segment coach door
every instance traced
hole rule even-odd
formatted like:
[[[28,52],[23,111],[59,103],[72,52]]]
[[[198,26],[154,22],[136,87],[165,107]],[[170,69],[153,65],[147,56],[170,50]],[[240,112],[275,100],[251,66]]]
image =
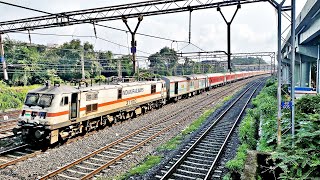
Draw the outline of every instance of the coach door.
[[[174,90],[175,94],[178,94],[178,82],[175,82]]]
[[[78,93],[74,93],[71,95],[71,99],[70,114],[70,119],[72,120],[78,117]]]

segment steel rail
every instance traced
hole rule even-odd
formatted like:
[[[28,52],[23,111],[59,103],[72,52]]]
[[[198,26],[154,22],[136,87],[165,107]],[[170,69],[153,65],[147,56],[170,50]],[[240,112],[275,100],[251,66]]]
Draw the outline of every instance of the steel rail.
[[[30,146],[27,144],[22,144],[24,145],[17,146],[13,148],[3,151],[0,152],[0,155],[2,155],[16,150]]]
[[[158,125],[166,120],[178,114],[194,105],[188,105],[190,106],[184,108],[177,113],[174,113],[175,115],[168,115],[167,119],[166,117],[159,121],[150,125],[148,125],[126,136],[111,143],[106,146],[99,149],[79,159],[60,168],[54,171],[53,171],[42,177],[39,179],[42,180],[47,179],[56,175],[92,157],[106,150],[111,147],[120,143],[142,132],[147,129],[155,126]],[[104,164],[95,170],[83,177],[82,178],[82,179],[86,179],[91,177],[95,174],[97,173],[116,162],[145,144],[169,129],[177,125],[176,121],[169,126],[165,128],[153,135],[144,140],[113,159],[105,164]],[[190,116],[186,116],[182,118],[181,118],[179,122],[183,121],[189,117]],[[226,93],[225,90],[222,90],[218,93]],[[212,94],[212,96],[216,96],[219,94]],[[205,99],[209,99],[206,97],[202,98]],[[198,101],[201,102],[203,101]]]
[[[7,120],[3,120],[1,121],[0,119],[0,127],[2,124],[6,124],[10,123],[8,124],[12,123],[17,122],[17,119],[11,119]]]
[[[0,133],[9,132],[7,131],[12,131],[13,128],[8,128],[10,129],[0,129]]]
[[[192,146],[179,158],[176,162],[167,172],[161,179],[162,180],[170,179],[168,178],[173,175],[173,174],[178,168],[185,160],[191,153],[194,149],[206,136],[211,130],[212,128],[216,126],[216,125],[227,113],[233,107],[255,84],[253,84],[242,93],[222,114],[215,120],[213,124],[209,126],[205,132],[198,138],[196,142],[194,142]]]
[[[214,168],[216,165],[218,161],[218,160],[222,154],[223,150],[228,142],[229,139],[237,124],[241,118],[241,117],[246,109],[246,108],[250,102],[250,101],[255,93],[262,83],[261,81],[259,84],[254,90],[251,94],[246,103],[239,114],[235,122],[229,132],[217,155],[214,160],[214,161],[211,166],[204,180],[208,180],[209,179],[211,175],[214,170]]]
[[[31,153],[20,157],[10,161],[6,162],[2,164],[0,164],[0,169],[2,169],[6,167],[17,163],[23,161],[27,159],[35,156],[42,153],[40,152],[42,151],[37,151],[32,153]],[[22,146],[21,148],[23,148]]]

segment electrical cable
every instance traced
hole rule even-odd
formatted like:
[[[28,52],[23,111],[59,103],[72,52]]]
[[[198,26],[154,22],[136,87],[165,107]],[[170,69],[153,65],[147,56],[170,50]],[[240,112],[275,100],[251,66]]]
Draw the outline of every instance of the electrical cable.
[[[192,43],[185,41],[175,40],[167,38],[151,35],[137,32],[136,34],[139,35],[148,37],[153,38],[164,40],[171,41],[187,43],[194,45],[197,48],[203,51],[206,51]],[[52,13],[51,13],[36,9],[27,7],[14,4],[1,1],[0,2],[0,3],[15,7],[20,8],[37,12],[51,15],[55,15]],[[128,31],[123,29],[112,27],[105,25],[95,23],[94,25],[103,27],[107,28],[124,32],[128,32]],[[20,32],[16,32],[14,33],[18,33]]]

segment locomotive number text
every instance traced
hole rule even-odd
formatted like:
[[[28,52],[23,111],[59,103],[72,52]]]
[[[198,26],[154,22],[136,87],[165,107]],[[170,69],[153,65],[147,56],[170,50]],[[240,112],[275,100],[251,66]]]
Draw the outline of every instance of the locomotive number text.
[[[128,105],[126,106],[132,105],[137,103],[136,99],[131,100],[127,101],[126,105]]]

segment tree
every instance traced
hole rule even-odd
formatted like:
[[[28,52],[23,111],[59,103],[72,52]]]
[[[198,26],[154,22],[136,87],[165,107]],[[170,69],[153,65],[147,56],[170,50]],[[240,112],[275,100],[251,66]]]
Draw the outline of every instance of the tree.
[[[164,47],[158,52],[149,56],[148,58],[149,64],[150,62],[149,66],[154,72],[155,73],[162,75],[176,75],[177,73],[176,68],[177,70],[178,64],[178,57],[176,51],[173,50],[168,47]]]
[[[13,82],[9,83],[15,85],[40,84],[48,80],[59,82],[64,81],[68,81],[81,78],[81,59],[83,55],[85,67],[85,78],[92,78],[100,75],[104,71],[109,71],[104,67],[111,67],[115,70],[117,67],[116,60],[112,60],[113,56],[111,51],[94,53],[94,46],[87,41],[82,44],[80,40],[76,39],[64,43],[57,47],[49,47],[42,45],[32,45],[19,41],[11,40],[7,38],[4,42],[5,56],[7,62],[9,73],[9,79]]]

